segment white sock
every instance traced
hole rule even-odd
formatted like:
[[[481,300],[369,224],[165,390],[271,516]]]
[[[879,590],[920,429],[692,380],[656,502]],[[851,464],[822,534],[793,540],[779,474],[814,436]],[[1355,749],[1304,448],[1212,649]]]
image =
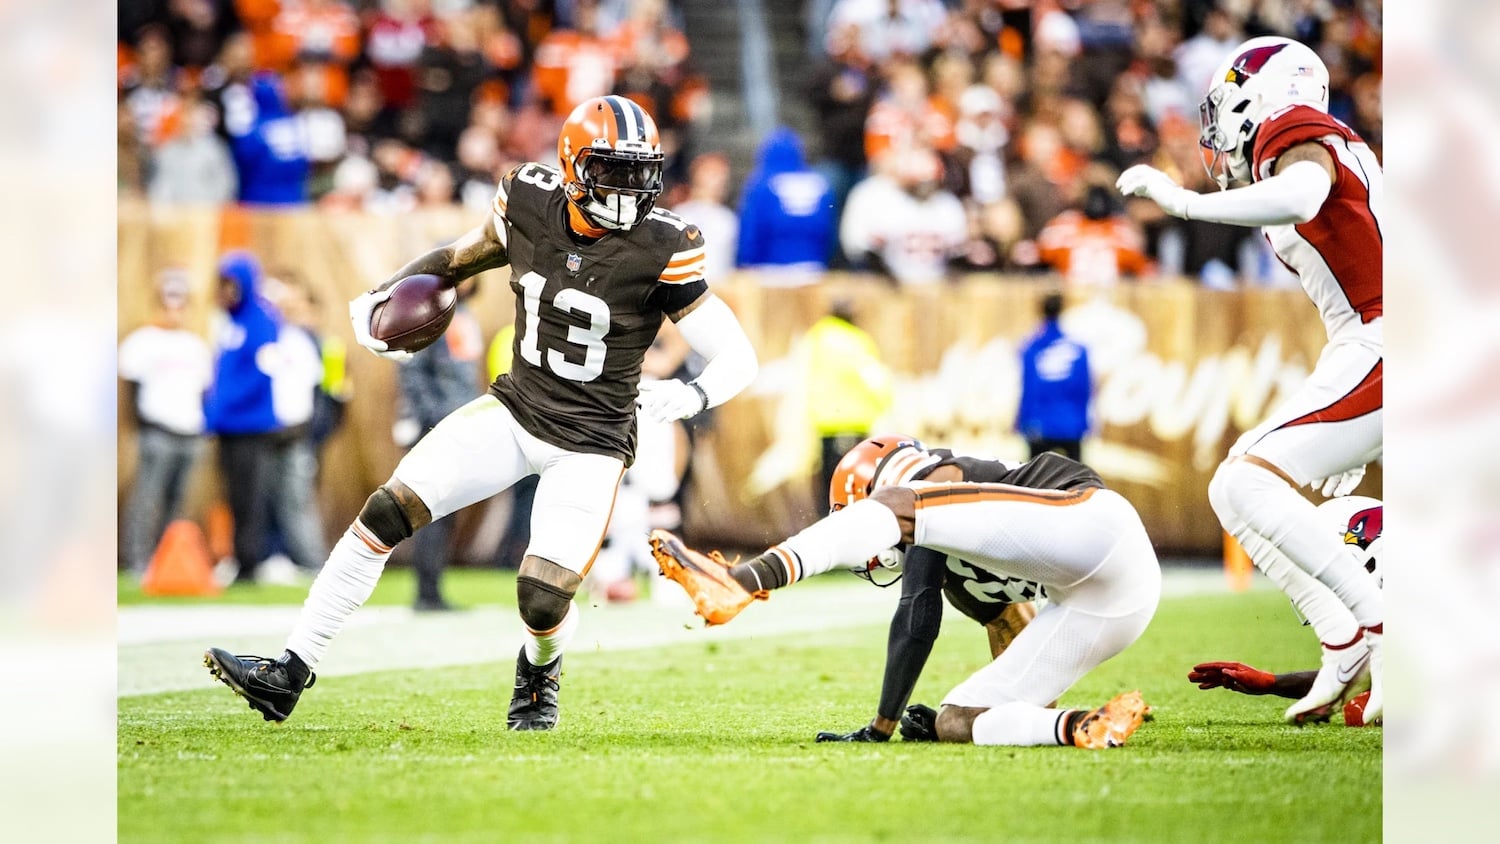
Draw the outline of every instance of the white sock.
[[[1062,734],[1064,727],[1064,717],[1070,710],[1050,709],[1019,701],[1013,701],[990,708],[976,717],[972,726],[973,743],[977,745],[1034,746],[1071,744]]]
[[[369,598],[393,549],[384,545],[357,519],[337,542],[325,564],[313,583],[296,624],[287,641],[286,648],[296,654],[311,668],[321,660],[329,643],[339,632],[350,615]]]
[[[1359,626],[1354,617],[1334,593],[1320,582],[1299,568],[1260,535],[1251,533],[1246,536],[1253,544],[1243,546],[1259,569],[1285,593],[1301,615],[1311,626],[1322,643],[1337,646],[1350,642],[1358,634]]]
[[[1301,569],[1327,586],[1348,609],[1360,625],[1368,627],[1383,623],[1383,598],[1379,587],[1318,515],[1316,507],[1273,472],[1244,459],[1222,466],[1209,486],[1210,500],[1225,529],[1237,538],[1254,560],[1255,533],[1262,537]]]
[[[829,515],[771,549],[787,568],[788,584],[838,568],[848,568],[863,562],[901,542],[901,528],[893,512],[886,506],[870,499],[864,499]]]
[[[551,663],[563,653],[576,632],[579,622],[577,604],[570,601],[568,610],[563,620],[550,631],[538,632],[526,627],[525,649],[527,658],[533,666],[543,666]]]

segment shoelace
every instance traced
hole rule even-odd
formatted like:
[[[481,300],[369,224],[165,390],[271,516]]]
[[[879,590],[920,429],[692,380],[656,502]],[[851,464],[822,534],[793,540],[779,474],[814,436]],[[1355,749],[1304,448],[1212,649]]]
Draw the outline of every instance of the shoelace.
[[[554,692],[561,690],[557,676],[539,672],[535,673],[526,672],[527,676],[525,689],[533,704],[538,701],[541,690],[548,689]]]

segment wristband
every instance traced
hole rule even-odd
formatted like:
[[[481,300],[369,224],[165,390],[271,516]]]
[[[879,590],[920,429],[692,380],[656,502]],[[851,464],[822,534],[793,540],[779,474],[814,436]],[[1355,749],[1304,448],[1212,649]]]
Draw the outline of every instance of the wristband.
[[[706,411],[709,407],[710,403],[709,398],[705,390],[695,381],[691,381],[687,384],[696,391],[700,397],[703,405],[699,412]]]

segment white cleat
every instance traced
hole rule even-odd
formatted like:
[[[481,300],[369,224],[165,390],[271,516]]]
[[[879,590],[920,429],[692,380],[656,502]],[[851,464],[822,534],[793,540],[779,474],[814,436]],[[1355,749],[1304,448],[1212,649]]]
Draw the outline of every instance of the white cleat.
[[[1285,717],[1288,722],[1299,725],[1313,721],[1326,721],[1337,705],[1363,691],[1369,682],[1371,649],[1367,643],[1368,632],[1364,632],[1347,645],[1335,648],[1322,644],[1322,664],[1309,693],[1286,710]]]
[[[1371,679],[1370,697],[1364,708],[1363,720],[1365,724],[1377,724],[1383,722],[1383,623],[1379,633],[1368,628],[1364,629],[1364,640],[1368,643],[1369,657],[1369,671]]]

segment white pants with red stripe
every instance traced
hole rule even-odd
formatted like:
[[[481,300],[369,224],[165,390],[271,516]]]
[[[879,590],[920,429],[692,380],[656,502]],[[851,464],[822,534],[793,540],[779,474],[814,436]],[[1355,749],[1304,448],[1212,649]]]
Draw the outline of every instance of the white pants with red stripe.
[[[1152,544],[1134,508],[1120,494],[1104,489],[1061,492],[988,484],[917,485],[915,544],[952,554],[997,574],[1039,582],[1047,588],[1049,603],[1000,656],[954,689],[943,701],[944,705],[990,708],[1014,701],[1046,707],[1088,672],[1138,640],[1153,616],[1161,595],[1161,572]]]
[[[417,443],[397,466],[392,476],[415,492],[428,507],[434,520],[499,493],[530,474],[540,475],[531,515],[531,537],[527,552],[583,575],[595,558],[606,532],[624,466],[619,458],[570,451],[543,441],[526,431],[500,401],[487,393],[450,414]]]
[[[1298,390],[1276,407],[1266,420],[1241,436],[1230,451],[1231,457],[1248,454],[1262,458],[1286,473],[1299,486],[1364,465],[1381,456],[1383,437],[1382,388],[1383,356],[1379,318],[1326,345],[1312,373]]]

